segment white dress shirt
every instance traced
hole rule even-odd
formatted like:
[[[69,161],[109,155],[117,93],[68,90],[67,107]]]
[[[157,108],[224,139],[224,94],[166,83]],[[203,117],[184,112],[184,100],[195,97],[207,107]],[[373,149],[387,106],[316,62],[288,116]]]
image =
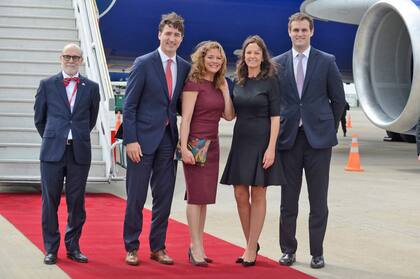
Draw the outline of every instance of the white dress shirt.
[[[172,56],[174,57],[169,57],[162,51],[160,47],[159,46],[158,51],[162,62],[164,74],[166,70],[167,61],[170,59],[172,60],[171,68],[172,78],[172,89],[171,96],[173,96],[174,90],[176,86],[177,76],[177,66],[176,55]]]
[[[73,93],[73,91],[76,85],[76,82],[72,80],[68,85],[66,88],[67,98],[69,101]],[[73,109],[75,102],[77,94],[77,90],[70,104],[70,111],[73,112]],[[79,72],[74,75],[75,76],[70,76],[63,71],[62,72],[63,78],[79,77]],[[72,135],[71,128],[68,135],[68,139],[72,139]]]

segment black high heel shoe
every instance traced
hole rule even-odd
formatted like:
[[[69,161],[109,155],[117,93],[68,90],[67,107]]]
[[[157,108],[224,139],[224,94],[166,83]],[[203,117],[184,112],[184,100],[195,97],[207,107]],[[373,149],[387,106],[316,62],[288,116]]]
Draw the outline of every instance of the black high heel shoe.
[[[242,257],[238,257],[235,262],[235,263],[242,264],[244,261]],[[256,251],[257,255],[260,249],[260,246],[258,242],[257,244],[257,249]]]
[[[256,258],[255,260],[251,262],[245,261],[242,262],[242,264],[244,267],[248,267],[253,266],[256,264]]]
[[[193,256],[192,253],[191,248],[189,248],[188,253],[189,260],[191,264],[195,266],[206,267],[208,266],[208,264],[205,260],[203,261],[196,261]]]

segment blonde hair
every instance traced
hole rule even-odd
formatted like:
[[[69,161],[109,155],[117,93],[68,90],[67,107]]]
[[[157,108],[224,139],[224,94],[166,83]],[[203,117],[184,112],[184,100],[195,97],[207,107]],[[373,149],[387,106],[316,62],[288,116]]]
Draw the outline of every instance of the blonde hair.
[[[195,82],[199,82],[204,79],[205,73],[206,72],[204,63],[204,59],[206,55],[209,50],[215,49],[219,50],[223,60],[221,67],[214,77],[213,83],[216,89],[220,89],[223,84],[224,84],[225,80],[226,68],[227,62],[225,53],[222,46],[218,42],[214,41],[205,41],[198,44],[195,50],[191,56],[191,61],[192,63],[190,72],[188,76],[188,80]]]

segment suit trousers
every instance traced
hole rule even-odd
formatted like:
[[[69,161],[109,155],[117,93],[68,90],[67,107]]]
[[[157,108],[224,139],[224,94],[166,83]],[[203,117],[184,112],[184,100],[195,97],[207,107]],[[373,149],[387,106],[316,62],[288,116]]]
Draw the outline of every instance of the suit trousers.
[[[176,168],[177,164],[174,160],[174,152],[175,148],[172,143],[170,127],[167,126],[163,137],[156,151],[152,154],[143,154],[140,163],[134,163],[128,157],[127,164],[127,173],[126,182],[127,200],[124,224],[124,230],[123,234],[126,251],[138,250],[140,245],[139,238],[142,231],[143,219],[142,211],[147,197],[149,182],[151,188],[153,201],[152,210],[152,221],[149,238],[150,251],[157,251],[165,248],[166,234],[174,190],[175,182]]]
[[[346,118],[346,114],[347,114],[346,110],[344,110],[342,115],[340,119],[341,125],[342,130],[345,135],[347,132],[346,121],[347,123]]]
[[[67,251],[71,252],[79,250],[79,241],[86,218],[84,194],[85,196],[86,183],[90,167],[90,164],[77,164],[74,159],[73,147],[68,145],[61,160],[57,162],[51,162],[41,161],[41,179],[42,201],[42,228],[44,244],[46,253],[57,253],[60,243],[60,236],[57,211],[60,203],[61,195],[63,188],[64,177],[66,177],[66,182],[65,191],[68,217],[65,235],[65,244]]]
[[[282,188],[280,214],[280,245],[283,253],[295,253],[297,249],[296,228],[296,220],[298,215],[299,197],[301,189],[303,169],[305,170],[310,207],[309,220],[310,252],[312,256],[318,256],[323,255],[323,242],[326,230],[328,215],[327,197],[328,189],[330,164],[332,148],[320,149],[315,149],[311,147],[302,128],[300,128],[293,147],[289,150],[281,150],[280,155],[284,168],[287,184]]]

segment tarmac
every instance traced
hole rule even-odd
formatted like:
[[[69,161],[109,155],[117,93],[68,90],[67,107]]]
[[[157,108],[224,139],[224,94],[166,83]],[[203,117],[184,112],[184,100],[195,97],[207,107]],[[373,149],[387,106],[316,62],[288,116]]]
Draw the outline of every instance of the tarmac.
[[[329,218],[327,231],[324,243],[325,268],[319,270],[311,269],[309,265],[311,257],[309,253],[308,220],[309,208],[305,180],[301,192],[297,233],[299,244],[296,264],[292,267],[317,278],[332,279],[352,278],[403,279],[420,278],[420,162],[417,161],[415,144],[396,142],[383,142],[385,132],[371,124],[360,109],[356,108],[350,111],[353,128],[349,129],[347,137],[343,137],[341,128],[338,133],[339,144],[333,148],[329,190]],[[69,278],[58,266],[47,266],[43,264],[43,253],[36,247],[0,215],[0,278]],[[216,204],[209,206],[205,231],[213,235],[237,245],[244,246],[244,239],[238,217],[232,186],[219,185]],[[277,261],[281,255],[278,232],[279,228],[280,187],[272,186],[267,190],[267,214],[263,231],[259,242],[261,246],[260,254]],[[179,165],[175,193],[170,217],[186,224],[184,193],[185,187],[182,166]],[[364,172],[350,172],[344,171],[349,155],[352,133],[358,133],[361,162]],[[223,170],[229,151],[234,123],[222,120],[220,124],[220,144],[221,148],[220,175]],[[92,183],[87,185],[87,191],[112,193],[125,198],[125,181],[109,183]],[[0,192],[21,191],[38,191],[33,187],[18,185],[0,185]],[[151,208],[151,196],[146,203],[146,208]],[[120,176],[125,171],[121,169]]]

